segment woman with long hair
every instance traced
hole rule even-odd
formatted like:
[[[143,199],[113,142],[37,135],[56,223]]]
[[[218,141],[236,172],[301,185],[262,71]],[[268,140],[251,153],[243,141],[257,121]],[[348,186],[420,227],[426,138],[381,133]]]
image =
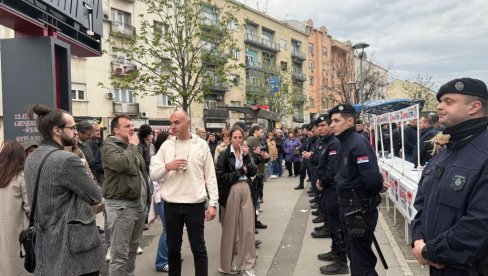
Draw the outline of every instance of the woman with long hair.
[[[244,132],[240,127],[235,127],[230,131],[231,143],[226,150],[220,153],[216,165],[216,173],[219,191],[219,202],[221,206],[221,215],[222,231],[220,253],[220,263],[219,272],[230,274],[238,274],[241,270],[244,275],[255,275],[253,270],[256,260],[255,235],[255,208],[253,198],[254,198],[251,177],[256,176],[257,168],[253,160],[252,154],[247,146],[243,145],[245,140],[244,136]],[[236,251],[237,255],[233,258]],[[236,249],[237,241],[238,245]]]
[[[30,275],[24,268],[23,263],[23,259],[19,258],[19,236],[22,230],[27,228],[29,224],[30,208],[28,202],[23,170],[26,155],[24,149],[21,144],[15,141],[5,141],[0,147],[0,249],[0,274],[5,275]]]

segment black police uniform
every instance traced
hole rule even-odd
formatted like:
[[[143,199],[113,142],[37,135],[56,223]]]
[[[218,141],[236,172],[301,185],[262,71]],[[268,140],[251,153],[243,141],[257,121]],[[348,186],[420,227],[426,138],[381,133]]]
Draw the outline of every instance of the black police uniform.
[[[485,266],[488,261],[488,130],[488,117],[465,121],[453,127],[446,128],[442,133],[451,135],[445,149],[434,156],[423,170],[415,200],[414,207],[418,212],[412,222],[412,233],[413,241],[423,239],[426,243],[421,255],[432,262],[442,264],[446,266],[442,271],[430,266],[430,275],[452,276],[457,275],[488,275],[486,272],[482,274],[474,271],[484,259]],[[457,79],[442,86],[437,96],[439,100],[441,93],[454,93],[471,95],[476,87],[479,81],[470,79]],[[476,95],[488,99],[488,92],[485,86],[477,89],[485,94]]]
[[[310,173],[311,185],[313,191],[316,196],[319,196],[319,192],[315,184],[317,182],[318,178],[318,173],[317,169],[319,164],[319,148],[323,145],[322,140],[319,136],[315,136],[310,139],[309,151],[313,152],[310,157],[309,162]],[[319,211],[323,211],[321,207]]]
[[[337,186],[337,191],[340,197],[339,201],[344,221],[344,228],[346,229],[348,256],[350,260],[351,275],[378,275],[375,269],[377,259],[372,249],[372,238],[371,233],[367,229],[366,222],[374,233],[378,217],[378,212],[377,207],[381,201],[379,193],[383,186],[383,180],[379,170],[376,156],[370,144],[360,134],[355,131],[354,125],[336,136],[341,142],[341,146],[337,160],[337,171],[334,181]],[[355,114],[354,108],[349,105],[341,105],[332,109],[328,114],[331,116],[336,113],[344,113]],[[360,214],[346,216],[362,207],[367,210],[367,223]],[[359,203],[354,194],[353,190],[359,198]]]
[[[344,238],[344,232],[340,216],[339,197],[337,192],[337,188],[334,182],[334,178],[336,174],[336,162],[340,146],[340,141],[332,134],[322,138],[322,144],[319,150],[319,163],[318,167],[319,179],[323,188],[322,195],[323,203],[325,207],[325,212],[331,234],[332,242],[331,251],[340,262],[347,263],[346,246]]]

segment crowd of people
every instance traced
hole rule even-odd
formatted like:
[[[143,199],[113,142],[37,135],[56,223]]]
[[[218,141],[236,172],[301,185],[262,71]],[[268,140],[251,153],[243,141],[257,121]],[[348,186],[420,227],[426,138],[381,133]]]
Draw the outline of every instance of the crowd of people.
[[[97,122],[81,121],[76,124],[72,114],[37,104],[28,111],[43,138],[41,143],[29,140],[22,143],[7,140],[0,146],[0,216],[3,220],[0,233],[0,271],[6,275],[28,275],[19,256],[18,237],[33,215],[36,228],[36,275],[98,275],[105,258],[109,263],[109,275],[134,275],[136,255],[142,251],[140,244],[143,231],[159,216],[163,226],[155,258],[155,270],[181,276],[181,248],[185,226],[194,260],[195,275],[208,275],[208,258],[204,236],[204,223],[217,217],[222,226],[219,273],[254,276],[258,249],[262,242],[255,237],[259,230],[268,228],[258,217],[263,210],[265,181],[287,176],[297,180],[296,190],[304,190],[306,181],[310,183],[309,193],[314,223],[320,224],[311,234],[313,238],[331,238],[332,244],[330,251],[318,254],[318,260],[330,262],[319,269],[324,274],[378,275],[375,269],[377,258],[372,248],[381,196],[385,189],[374,149],[377,145],[382,156],[401,156],[424,170],[415,202],[417,214],[412,224],[413,254],[419,263],[430,266],[430,275],[483,275],[488,264],[488,207],[485,199],[488,167],[487,110],[488,91],[482,81],[466,78],[453,80],[441,87],[438,93],[438,114],[426,114],[404,126],[402,132],[394,125],[391,131],[383,125],[380,138],[358,118],[354,106],[341,104],[318,116],[313,122],[294,129],[274,129],[268,132],[259,124],[246,125],[241,121],[219,133],[209,133],[201,127],[194,133],[190,132],[191,118],[184,110],[171,113],[169,132],[153,129],[148,125],[141,125],[136,133],[129,116],[117,115],[110,123],[111,135],[103,139]],[[104,212],[104,229],[96,229],[96,214]],[[109,250],[104,254],[99,236],[103,234]],[[34,197],[39,198],[34,206],[30,205]],[[421,134],[417,140],[417,126]]]

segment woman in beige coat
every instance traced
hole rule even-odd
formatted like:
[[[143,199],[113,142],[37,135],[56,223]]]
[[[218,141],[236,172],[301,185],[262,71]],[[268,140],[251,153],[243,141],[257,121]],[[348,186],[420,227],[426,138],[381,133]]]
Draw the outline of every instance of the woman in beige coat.
[[[5,141],[0,147],[0,249],[0,274],[5,275],[31,275],[24,268],[23,264],[24,260],[19,257],[20,248],[19,239],[19,235],[22,230],[28,227],[29,223],[30,206],[27,201],[27,191],[26,191],[23,171],[25,156],[24,148],[18,142],[12,141]]]

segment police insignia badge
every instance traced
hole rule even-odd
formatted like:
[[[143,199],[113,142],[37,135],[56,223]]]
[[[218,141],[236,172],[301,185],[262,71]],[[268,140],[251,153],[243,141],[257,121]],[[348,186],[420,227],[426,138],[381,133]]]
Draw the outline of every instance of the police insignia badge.
[[[458,175],[455,175],[452,179],[450,186],[451,187],[453,191],[458,191],[464,188],[464,187],[466,181],[466,177]]]
[[[454,86],[455,86],[455,87],[458,91],[462,91],[464,87],[464,85],[461,81],[457,81],[459,82],[456,82]]]
[[[341,111],[345,110],[343,109],[345,108],[341,105],[337,108]]]

